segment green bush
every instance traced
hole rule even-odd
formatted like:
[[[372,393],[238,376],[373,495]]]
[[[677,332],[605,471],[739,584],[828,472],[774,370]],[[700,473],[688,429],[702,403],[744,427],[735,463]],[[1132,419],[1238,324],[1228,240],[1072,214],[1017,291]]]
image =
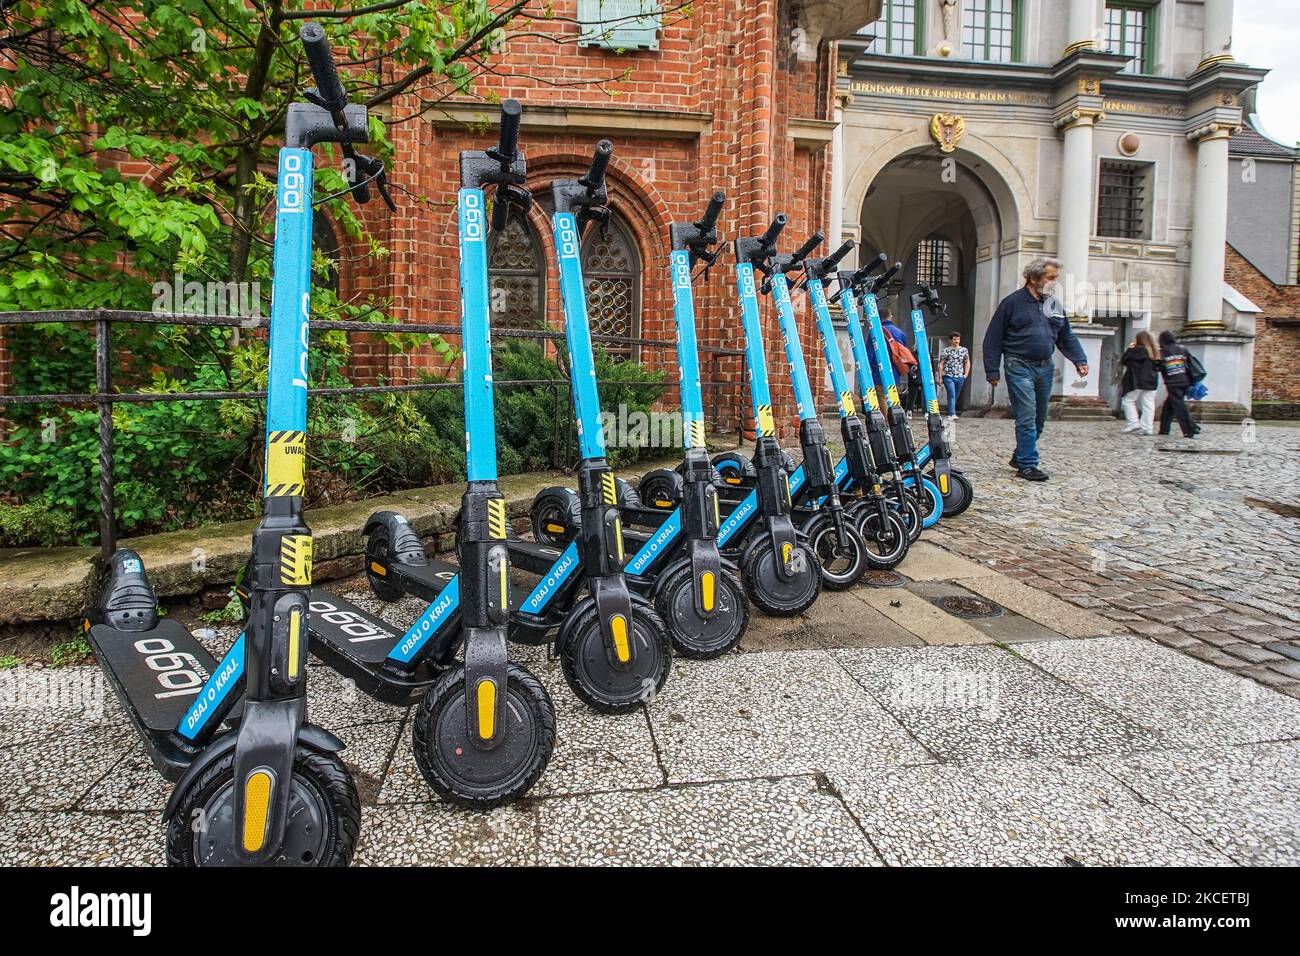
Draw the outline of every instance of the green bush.
[[[64,544],[72,534],[72,517],[66,511],[56,510],[45,498],[36,498],[25,503],[0,501],[0,546],[23,546],[32,545],[48,547]]]

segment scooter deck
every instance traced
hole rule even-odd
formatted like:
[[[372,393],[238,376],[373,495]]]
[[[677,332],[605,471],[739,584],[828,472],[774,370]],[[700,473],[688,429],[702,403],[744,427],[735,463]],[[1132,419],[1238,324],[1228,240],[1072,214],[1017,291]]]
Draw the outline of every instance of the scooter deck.
[[[437,665],[423,662],[410,672],[386,664],[391,650],[406,635],[404,631],[367,612],[348,601],[321,588],[313,588],[310,595],[309,627],[312,652],[324,663],[355,682],[358,688],[376,700],[397,705],[406,705],[417,701],[440,673]]]
[[[201,749],[184,741],[175,731],[184,714],[188,711],[208,678],[216,670],[217,662],[183,625],[171,618],[161,618],[155,628],[145,631],[123,631],[104,623],[91,626],[88,638],[102,669],[147,748],[156,767],[168,780],[177,781]],[[163,663],[179,662],[181,666],[162,670],[158,667]],[[237,704],[226,719],[236,719],[241,705]]]
[[[388,565],[370,564],[370,572],[386,578],[392,578],[394,585],[409,594],[430,603],[435,601],[448,584],[456,577],[458,570],[456,565],[440,561],[431,561],[423,565],[411,565],[393,559]]]
[[[543,576],[547,574],[562,555],[562,550],[546,545],[512,538],[507,541],[512,566],[537,576]]]

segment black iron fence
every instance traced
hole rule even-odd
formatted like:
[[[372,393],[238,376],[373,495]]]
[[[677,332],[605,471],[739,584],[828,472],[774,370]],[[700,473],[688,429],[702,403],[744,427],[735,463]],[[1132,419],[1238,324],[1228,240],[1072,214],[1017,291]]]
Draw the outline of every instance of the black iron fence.
[[[0,327],[57,323],[93,325],[95,342],[95,392],[0,395],[0,407],[24,405],[97,406],[98,418],[100,540],[103,556],[108,559],[116,547],[113,404],[122,403],[265,400],[266,391],[114,392],[112,380],[113,360],[112,332],[114,324],[141,324],[252,329],[269,328],[269,318],[119,310],[95,309],[0,312]],[[742,358],[744,350],[699,346],[706,374],[702,381],[706,411],[711,411],[716,425],[734,424],[737,433],[742,432],[744,411],[741,397],[739,368],[730,378],[719,378],[719,364],[728,358]],[[311,321],[309,331],[426,336],[460,335],[460,325],[397,322]],[[552,467],[565,468],[571,463],[560,460],[566,437],[562,432],[573,411],[568,378],[494,380],[495,387],[546,386],[555,388],[557,413],[568,404],[569,416],[557,414],[552,445]],[[310,397],[419,392],[462,387],[459,381],[309,388]],[[663,367],[676,367],[675,341],[593,334],[593,341],[654,350],[669,350],[672,357]],[[493,336],[564,342],[564,333],[546,329],[493,329]],[[723,416],[723,408],[730,408],[731,414]]]

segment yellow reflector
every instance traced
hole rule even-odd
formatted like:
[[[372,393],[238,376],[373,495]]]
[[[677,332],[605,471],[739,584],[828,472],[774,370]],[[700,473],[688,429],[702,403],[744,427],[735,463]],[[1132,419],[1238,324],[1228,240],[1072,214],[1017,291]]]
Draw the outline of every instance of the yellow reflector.
[[[741,479],[736,477],[727,477],[724,479],[726,483],[735,485],[741,483]]]
[[[505,559],[500,562],[499,581],[500,590],[499,597],[499,606],[505,609],[508,605],[508,588],[507,575],[508,563]]]
[[[947,494],[949,489],[948,486],[948,474],[940,474],[939,479],[940,489],[943,494]]]
[[[713,572],[704,572],[701,576],[701,587],[703,606],[706,611],[712,611],[714,607],[715,595],[715,577]]]
[[[480,680],[477,686],[477,700],[479,733],[480,739],[489,740],[494,736],[495,726],[495,708],[496,686],[492,679],[485,678]]]
[[[272,787],[272,777],[268,771],[259,769],[254,771],[248,776],[245,786],[245,813],[243,831],[243,846],[246,852],[252,853],[258,851],[262,848],[266,835]]]
[[[613,523],[615,534],[617,554],[617,559],[621,564],[625,558],[624,545],[621,528],[621,521],[616,517]]]
[[[385,577],[387,573],[386,567],[376,562],[371,562],[370,569],[372,572]]]
[[[630,660],[630,649],[628,637],[627,620],[622,614],[611,617],[610,624],[617,657],[620,662],[625,663]]]
[[[88,618],[83,618],[83,631],[87,633],[90,631],[91,626]]]
[[[715,524],[721,525],[719,498],[715,493],[712,497],[714,514],[715,514]]]
[[[657,507],[666,508],[670,506],[672,502],[665,500],[655,500],[654,503]]]
[[[788,543],[782,544],[782,559],[784,565],[789,563],[792,551],[792,545]]]
[[[566,527],[562,525],[552,522],[545,524],[546,530],[547,530],[553,533],[561,533],[565,531]]]
[[[300,667],[299,660],[300,648],[301,614],[297,609],[291,611],[289,626],[288,660],[287,664],[288,676],[290,680],[296,680],[298,676]]]

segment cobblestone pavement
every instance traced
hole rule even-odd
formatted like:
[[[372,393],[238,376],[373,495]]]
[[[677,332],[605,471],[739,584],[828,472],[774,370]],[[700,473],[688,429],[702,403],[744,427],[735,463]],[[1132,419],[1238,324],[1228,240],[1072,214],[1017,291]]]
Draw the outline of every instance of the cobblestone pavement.
[[[1257,444],[1242,448],[1235,429],[1210,426],[1201,454],[1157,450],[1096,423],[1051,423],[1045,444],[1051,483],[1019,483],[1006,467],[1009,422],[961,422],[956,453],[978,488],[975,507],[914,545],[896,585],[828,592],[800,619],[755,617],[739,651],[712,662],[678,661],[663,694],[643,711],[612,719],[592,713],[575,698],[542,648],[515,648],[516,657],[542,677],[558,707],[559,738],[548,771],[524,801],[486,815],[461,812],[439,802],[426,787],[411,755],[411,711],[372,702],[321,664],[309,668],[310,718],[340,736],[364,806],[357,864],[781,864],[1298,865],[1300,860],[1300,711],[1292,662],[1300,625],[1293,607],[1296,517],[1290,516],[1300,431],[1259,428]],[[155,772],[97,667],[0,670],[0,864],[158,864],[162,852],[160,813],[170,788]],[[353,579],[338,588],[396,625],[409,625],[421,608],[412,599],[385,606]],[[959,620],[937,605],[950,596],[995,601],[997,617]],[[227,626],[204,638],[219,654],[235,636]]]
[[[958,521],[940,524],[931,539],[974,560],[989,561],[1006,574],[1108,618],[1133,633],[1144,635],[1222,668],[1232,670],[1298,698],[1300,690],[1300,428],[1277,425],[1206,425],[1197,440],[1120,435],[1118,424],[1107,422],[1049,422],[1042,445],[1043,462],[1053,479],[1043,483],[1023,482],[1006,464],[1014,444],[1012,421],[962,418],[957,422],[955,460],[975,480],[978,504]]]

